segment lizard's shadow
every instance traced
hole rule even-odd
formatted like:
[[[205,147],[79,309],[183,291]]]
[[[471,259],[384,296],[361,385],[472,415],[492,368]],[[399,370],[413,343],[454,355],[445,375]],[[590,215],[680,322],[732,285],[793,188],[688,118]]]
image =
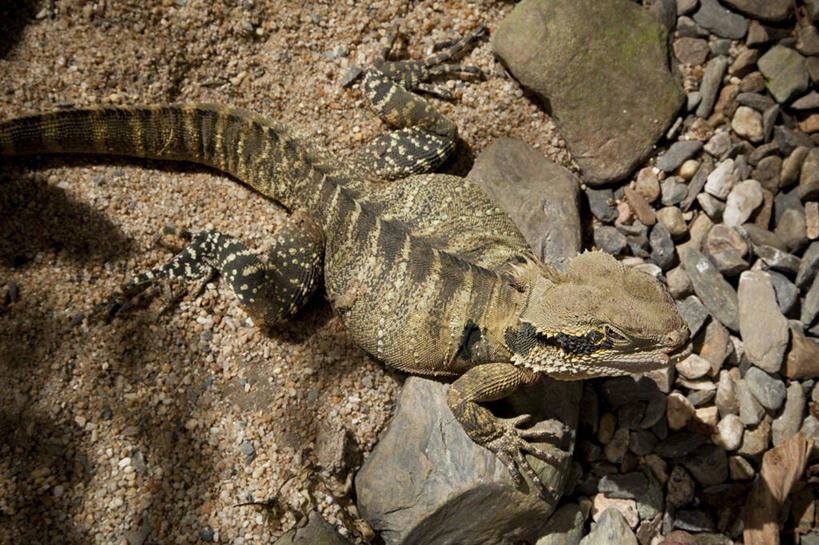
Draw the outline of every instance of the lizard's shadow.
[[[5,0],[0,6],[0,21],[3,21],[3,28],[2,39],[0,39],[0,58],[4,58],[16,44],[19,41],[25,27],[34,17],[36,13],[36,3],[30,0]]]

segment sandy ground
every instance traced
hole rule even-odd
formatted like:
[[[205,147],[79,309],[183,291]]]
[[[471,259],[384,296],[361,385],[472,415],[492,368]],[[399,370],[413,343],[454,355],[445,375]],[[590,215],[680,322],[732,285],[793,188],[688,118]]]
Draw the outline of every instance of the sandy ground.
[[[288,528],[313,504],[356,542],[368,541],[346,493],[330,492],[311,469],[320,427],[349,429],[355,444],[366,453],[389,418],[401,379],[353,345],[321,296],[288,327],[264,332],[253,326],[223,284],[214,282],[160,316],[160,300],[110,321],[71,322],[132,275],[169,259],[169,251],[152,243],[165,224],[193,230],[216,228],[261,249],[285,216],[280,207],[211,170],[192,166],[135,160],[65,157],[14,160],[0,167],[0,543],[195,543],[212,529],[214,540],[239,544],[268,542]],[[0,118],[59,107],[115,103],[201,101],[233,104],[271,115],[314,137],[343,158],[384,130],[356,87],[344,88],[339,83],[352,64],[364,67],[383,46],[387,31],[397,25],[410,36],[396,54],[416,57],[480,24],[495,29],[512,2],[322,2],[166,0],[161,2],[60,0],[4,3],[0,10]],[[463,62],[481,67],[484,79],[441,82],[457,97],[451,101],[431,100],[459,126],[463,142],[449,171],[465,173],[474,155],[499,136],[518,136],[564,165],[570,160],[550,120],[503,70],[484,39]],[[274,499],[278,490],[282,510],[236,504]]]

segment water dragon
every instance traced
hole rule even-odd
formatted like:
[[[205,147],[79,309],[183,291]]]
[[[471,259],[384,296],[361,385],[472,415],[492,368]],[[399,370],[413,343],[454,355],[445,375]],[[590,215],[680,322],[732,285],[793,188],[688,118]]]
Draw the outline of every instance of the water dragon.
[[[480,404],[502,398],[545,375],[568,380],[642,372],[668,365],[669,354],[687,341],[688,332],[665,288],[654,277],[629,269],[603,252],[584,252],[571,260],[565,272],[537,260],[512,221],[482,189],[463,177],[430,173],[453,152],[458,129],[415,91],[431,90],[430,77],[465,70],[449,61],[483,33],[479,28],[424,60],[388,61],[389,44],[366,73],[361,88],[378,113],[395,130],[376,139],[351,160],[343,163],[315,142],[266,117],[239,108],[202,104],[179,104],[61,110],[0,122],[0,157],[40,154],[107,154],[194,162],[219,169],[284,206],[292,214],[272,238],[266,257],[260,257],[234,237],[211,230],[189,235],[185,248],[168,263],[134,277],[111,300],[126,301],[145,286],[165,278],[200,279],[218,272],[256,323],[274,324],[296,313],[323,281],[328,299],[355,343],[385,364],[408,373],[453,379],[446,398],[450,409],[471,439],[495,453],[519,484],[525,473],[537,487],[543,487],[523,454],[549,459],[546,452],[529,442],[543,435],[523,427],[526,416],[501,420]]]

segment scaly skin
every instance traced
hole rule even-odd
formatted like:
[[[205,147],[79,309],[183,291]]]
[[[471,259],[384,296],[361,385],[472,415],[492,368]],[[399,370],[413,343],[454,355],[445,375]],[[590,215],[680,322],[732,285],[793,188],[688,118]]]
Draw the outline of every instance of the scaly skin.
[[[549,457],[526,441],[540,436],[517,427],[525,418],[499,420],[479,403],[500,399],[545,374],[568,380],[640,372],[667,365],[668,353],[685,343],[688,332],[665,289],[651,276],[626,269],[607,254],[592,252],[575,257],[565,274],[537,261],[517,229],[493,199],[466,179],[448,175],[418,174],[441,163],[454,147],[457,129],[411,90],[429,87],[423,83],[429,76],[465,69],[442,65],[482,33],[480,29],[429,59],[399,63],[378,60],[365,78],[363,90],[383,118],[400,129],[371,143],[349,166],[341,163],[317,144],[260,115],[234,108],[199,104],[164,105],[61,111],[0,122],[0,155],[5,157],[45,153],[92,153],[191,161],[222,170],[287,207],[293,215],[273,239],[266,259],[260,259],[238,240],[214,231],[193,234],[186,248],[168,264],[135,277],[112,300],[127,301],[137,290],[161,278],[197,279],[219,272],[257,323],[276,323],[297,311],[323,278],[328,297],[355,342],[388,365],[412,374],[454,377],[446,401],[470,438],[495,452],[519,482],[522,472],[542,486],[522,454]],[[387,184],[372,181],[378,178],[399,178]]]

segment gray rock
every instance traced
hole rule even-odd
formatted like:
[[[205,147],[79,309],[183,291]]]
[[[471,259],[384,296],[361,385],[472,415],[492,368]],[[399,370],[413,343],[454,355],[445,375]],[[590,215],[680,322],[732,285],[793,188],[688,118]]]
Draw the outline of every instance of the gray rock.
[[[625,248],[628,242],[626,236],[613,227],[606,225],[594,226],[593,237],[595,246],[604,251],[613,255],[619,255]]]
[[[782,187],[786,187],[798,181],[801,168],[803,162],[808,153],[810,148],[802,146],[799,146],[794,149],[783,162],[780,177],[780,181]]]
[[[682,263],[691,280],[695,292],[703,304],[711,314],[730,330],[737,331],[739,327],[738,316],[738,305],[737,294],[731,286],[722,276],[713,264],[699,251],[689,246],[682,251]]]
[[[757,180],[749,179],[738,183],[731,189],[726,201],[726,207],[723,213],[723,222],[729,226],[738,226],[744,223],[758,207],[762,205],[763,199],[762,186]]]
[[[799,296],[799,290],[796,285],[783,275],[775,271],[769,271],[768,273],[775,292],[777,304],[782,314],[787,315],[794,308]]]
[[[765,413],[765,409],[752,394],[747,382],[745,379],[739,379],[735,382],[737,399],[739,406],[739,416],[742,423],[746,426],[755,426],[760,423]]]
[[[808,241],[806,228],[807,228],[805,212],[800,208],[789,208],[783,212],[777,222],[775,229],[775,233],[784,243],[787,251],[792,252],[800,250]]]
[[[791,10],[792,4],[789,0],[723,0],[724,3],[753,18],[773,22],[781,22],[788,18]]]
[[[717,268],[722,275],[729,277],[734,277],[750,268],[749,263],[742,258],[735,250],[729,248],[708,254],[709,258]]]
[[[805,297],[803,302],[800,316],[800,320],[804,325],[808,327],[812,325],[816,317],[819,313],[819,274],[814,279]]]
[[[508,14],[492,37],[493,49],[516,78],[543,98],[556,118],[587,183],[597,185],[624,178],[650,153],[653,145],[665,133],[683,102],[684,92],[668,69],[666,44],[668,31],[651,15],[629,0],[616,0],[608,2],[561,0],[546,3],[533,0],[523,0]],[[627,79],[620,78],[617,86],[611,86],[611,74],[629,74]]]
[[[699,141],[677,141],[669,147],[669,149],[657,159],[656,167],[666,172],[671,172],[678,168],[683,162],[696,154],[699,150],[703,148],[703,143]]]
[[[814,147],[807,154],[802,164],[798,189],[798,194],[801,200],[805,201],[819,199],[819,148]]]
[[[674,528],[696,533],[707,532],[712,532],[716,529],[710,516],[705,512],[701,510],[679,510],[675,515],[674,524]]]
[[[657,0],[650,6],[649,11],[657,18],[659,22],[663,24],[669,32],[673,31],[676,22],[677,14],[676,0]]]
[[[781,110],[779,104],[776,104],[763,112],[762,119],[764,138],[765,140],[769,140],[773,131],[774,126],[779,116]]]
[[[718,38],[711,42],[710,48],[712,55],[717,56],[721,55],[726,56],[730,55],[731,44],[731,40],[724,38]]]
[[[535,545],[577,545],[582,538],[584,525],[583,512],[578,504],[571,503],[560,506],[550,518],[545,527],[543,532],[543,536],[537,541]]]
[[[651,252],[651,260],[663,270],[667,270],[674,265],[676,257],[673,240],[669,231],[663,223],[659,222],[652,227],[650,238]]]
[[[784,251],[785,245],[777,235],[752,223],[746,223],[738,228],[743,235],[750,241],[753,243],[754,249],[758,246],[770,246]]]
[[[677,32],[680,36],[684,37],[707,38],[709,35],[709,31],[699,25],[691,18],[687,16],[682,16],[677,18]]]
[[[707,181],[708,176],[710,175],[714,168],[714,164],[713,160],[710,156],[705,155],[699,168],[694,176],[689,183],[688,194],[684,200],[680,203],[680,207],[683,211],[687,211],[698,195],[702,190]]]
[[[799,52],[807,56],[812,56],[819,55],[819,32],[815,26],[811,25],[796,25],[797,40],[795,46]]]
[[[754,47],[764,45],[769,41],[769,37],[765,27],[757,22],[753,21],[749,26],[746,38],[746,45],[749,47]]]
[[[769,96],[753,92],[742,92],[737,97],[738,104],[752,108],[759,112],[763,112],[776,104]]]
[[[686,94],[686,101],[685,112],[692,112],[698,106],[701,101],[702,97],[702,93],[698,91],[691,91]]]
[[[795,110],[804,110],[815,109],[819,108],[819,92],[814,90],[796,100],[791,104],[791,108]]]
[[[635,471],[630,473],[606,475],[601,478],[598,484],[598,491],[606,496],[610,498],[631,499],[637,499],[646,493],[649,483],[645,475],[639,471]]]
[[[728,463],[726,454],[724,450],[716,445],[710,444],[703,444],[686,457],[683,462],[685,467],[700,484],[706,486],[718,484],[725,482],[728,478]]]
[[[788,322],[779,309],[773,287],[768,273],[761,271],[745,271],[740,277],[738,293],[739,309],[739,325],[747,356],[751,363],[770,373],[776,373],[780,370],[789,338]]]
[[[695,66],[700,65],[704,63],[710,51],[707,40],[693,37],[682,36],[673,41],[673,48],[675,56],[680,63]]]
[[[793,49],[779,45],[775,45],[759,58],[758,65],[760,70],[765,77],[768,89],[779,104],[789,102],[792,98],[801,94],[808,88],[809,79],[804,57]]]
[[[721,200],[707,193],[700,193],[697,197],[697,201],[703,210],[710,219],[715,222],[720,222],[722,219],[726,204]]]
[[[613,508],[608,508],[601,514],[592,528],[590,533],[580,541],[580,545],[638,545],[638,541],[621,512]]]
[[[760,182],[762,187],[773,193],[777,193],[779,186],[779,181],[782,162],[781,158],[775,155],[765,157],[761,158],[752,172],[752,178]],[[776,149],[775,143],[767,145]]]
[[[763,407],[770,410],[778,410],[782,405],[786,396],[786,389],[781,380],[773,377],[764,371],[755,366],[751,366],[746,373],[744,379],[750,392]]]
[[[732,144],[730,133],[727,131],[722,131],[714,134],[704,146],[704,151],[717,158],[721,157],[724,154],[731,148]]]
[[[744,456],[757,459],[761,458],[762,453],[768,449],[770,442],[770,418],[765,418],[755,427],[746,429],[743,435],[742,443],[737,453]]]
[[[338,533],[335,528],[328,523],[317,511],[311,511],[308,517],[307,523],[303,526],[296,527],[287,532],[275,541],[275,545],[348,545],[351,543]]]
[[[731,352],[732,346],[730,339],[730,335],[726,328],[716,321],[711,321],[706,328],[704,337],[700,351],[700,356],[708,360],[711,365],[711,374],[715,375],[719,370]]]
[[[780,125],[775,127],[773,132],[775,141],[779,147],[780,151],[783,156],[788,155],[794,151],[798,147],[814,148],[815,144],[809,136],[800,130],[793,129]]]
[[[757,256],[770,268],[792,274],[796,274],[800,265],[800,259],[792,254],[782,251],[774,247],[765,245],[755,245],[754,250]]]
[[[795,381],[790,384],[787,390],[787,397],[782,414],[774,420],[771,427],[772,441],[775,446],[783,441],[788,439],[797,433],[801,426],[806,404],[805,395],[802,386],[799,382]]]
[[[694,21],[701,26],[719,37],[731,39],[740,39],[744,37],[748,28],[748,23],[745,18],[723,7],[715,0],[700,0],[700,8],[693,16]]]
[[[714,196],[721,199],[726,199],[732,188],[737,182],[737,178],[734,172],[735,166],[733,159],[728,158],[720,162],[712,172],[707,176],[707,180],[704,186],[705,191]]]
[[[692,452],[706,441],[706,437],[702,435],[686,431],[679,431],[674,433],[657,445],[655,452],[658,456],[665,458],[677,458],[685,456]]]
[[[710,115],[720,88],[722,80],[728,65],[727,57],[719,56],[709,60],[705,67],[700,88],[702,94],[702,98],[697,108],[696,113],[698,117],[705,118]]]
[[[803,290],[807,288],[813,280],[819,268],[819,241],[813,241],[808,247],[803,254],[801,262],[797,272],[795,283],[798,288]]]
[[[489,146],[478,156],[472,169],[467,177],[479,185],[496,198],[501,206],[514,220],[537,257],[544,261],[553,263],[575,255],[581,247],[582,236],[578,211],[580,181],[570,171],[548,159],[523,141],[511,138],[501,138]]]
[[[693,288],[690,279],[681,266],[678,266],[666,272],[666,278],[669,291],[674,299],[681,299],[691,293]]]
[[[755,49],[745,48],[740,50],[740,51],[729,68],[729,72],[732,76],[743,77],[755,70],[757,61],[759,56],[759,51]]]
[[[696,295],[692,295],[683,300],[676,302],[677,309],[680,315],[686,323],[691,333],[692,337],[696,335],[705,322],[709,314],[707,309]]]
[[[673,206],[683,201],[688,193],[688,186],[680,181],[680,177],[672,176],[663,181],[661,185],[661,203],[665,206]]]
[[[796,209],[802,212],[806,212],[804,206],[799,197],[797,189],[792,189],[789,191],[781,191],[774,197],[774,224],[779,223],[786,210]]]
[[[537,444],[558,458],[554,465],[529,458],[553,497],[547,501],[541,500],[530,486],[522,490],[515,487],[505,466],[488,450],[472,442],[451,414],[445,400],[447,385],[417,377],[409,377],[402,390],[395,416],[356,478],[359,511],[388,544],[429,543],[513,543],[517,540],[533,541],[539,536],[563,489],[571,459],[572,433],[558,440],[568,451],[557,449],[553,441]],[[581,390],[580,384],[542,380],[535,386],[519,391],[508,400],[513,414],[534,413],[539,420],[556,417],[571,429],[576,426]]]
[[[587,188],[585,191],[592,214],[599,220],[604,223],[611,223],[616,219],[618,214],[615,204],[614,191],[608,188],[595,189],[593,188]]]
[[[694,481],[682,465],[676,465],[672,468],[667,485],[667,495],[666,499],[669,504],[675,508],[681,507],[693,501],[696,487]]]

